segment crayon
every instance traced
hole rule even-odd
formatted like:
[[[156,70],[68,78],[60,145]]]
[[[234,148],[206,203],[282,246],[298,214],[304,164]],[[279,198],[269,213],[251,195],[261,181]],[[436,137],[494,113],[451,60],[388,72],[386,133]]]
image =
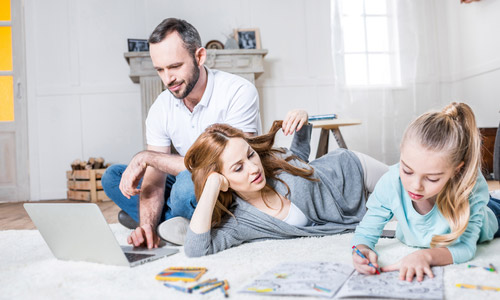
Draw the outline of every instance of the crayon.
[[[366,256],[363,255],[356,246],[353,246],[352,249],[361,257],[365,259],[367,259]],[[369,261],[368,265],[374,268],[376,272],[376,273],[380,275],[380,271],[370,262]]]
[[[459,283],[460,284],[456,284],[456,287],[463,288],[471,289],[486,290],[496,291],[500,291],[500,287],[493,287],[478,285],[467,284],[463,284]]]

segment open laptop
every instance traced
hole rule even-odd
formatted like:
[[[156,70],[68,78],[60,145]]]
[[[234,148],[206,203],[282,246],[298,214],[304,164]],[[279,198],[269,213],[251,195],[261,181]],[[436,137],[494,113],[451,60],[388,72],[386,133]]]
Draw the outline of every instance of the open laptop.
[[[36,226],[55,257],[62,260],[85,261],[112,265],[127,266],[133,267],[144,263],[177,253],[177,249],[164,247],[151,249],[143,248],[136,248],[132,246],[120,246],[114,235],[97,205],[89,203],[27,203],[23,206]]]

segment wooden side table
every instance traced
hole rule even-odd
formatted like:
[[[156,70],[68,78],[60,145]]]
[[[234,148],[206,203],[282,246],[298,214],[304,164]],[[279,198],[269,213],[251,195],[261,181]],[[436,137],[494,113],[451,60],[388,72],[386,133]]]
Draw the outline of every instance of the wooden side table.
[[[341,126],[357,125],[361,124],[361,121],[357,119],[332,119],[330,120],[324,120],[310,121],[314,128],[321,128],[320,138],[319,140],[316,158],[318,158],[322,156],[328,152],[329,136],[329,130],[331,130],[339,146],[339,147],[347,149],[347,146],[343,138],[339,128]]]

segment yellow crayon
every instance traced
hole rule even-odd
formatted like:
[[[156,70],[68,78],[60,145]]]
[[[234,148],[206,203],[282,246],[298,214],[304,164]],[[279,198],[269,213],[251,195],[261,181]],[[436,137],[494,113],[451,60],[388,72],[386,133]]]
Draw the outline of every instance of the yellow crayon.
[[[498,287],[493,287],[478,285],[467,284],[463,284],[459,283],[460,284],[456,284],[456,287],[463,288],[471,289],[486,290],[496,291],[500,291],[500,288]]]

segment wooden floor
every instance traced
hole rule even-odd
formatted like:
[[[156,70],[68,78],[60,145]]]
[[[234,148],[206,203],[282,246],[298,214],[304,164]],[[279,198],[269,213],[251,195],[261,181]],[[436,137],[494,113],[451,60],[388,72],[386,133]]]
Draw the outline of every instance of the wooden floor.
[[[29,217],[23,207],[23,203],[0,203],[0,230],[19,229],[35,229],[34,225]],[[97,204],[103,213],[104,216],[109,224],[118,223],[117,216],[120,209],[114,202],[110,201],[98,202]],[[496,190],[500,189],[500,181],[488,181],[489,190]],[[51,202],[52,203],[56,202],[65,203],[86,203],[86,202],[63,200],[47,201],[39,201],[35,203]]]
[[[500,181],[487,181],[488,185],[490,191],[497,190],[499,190],[500,188]]]
[[[23,207],[24,202],[18,202],[14,203],[0,203],[0,230],[23,229],[34,229],[36,228]],[[118,223],[117,215],[120,209],[113,201],[105,201],[96,203],[101,210],[105,218],[109,224]],[[51,201],[38,201],[32,203],[48,203],[46,202],[55,203],[55,202],[62,203],[88,203],[83,201],[55,200]]]

